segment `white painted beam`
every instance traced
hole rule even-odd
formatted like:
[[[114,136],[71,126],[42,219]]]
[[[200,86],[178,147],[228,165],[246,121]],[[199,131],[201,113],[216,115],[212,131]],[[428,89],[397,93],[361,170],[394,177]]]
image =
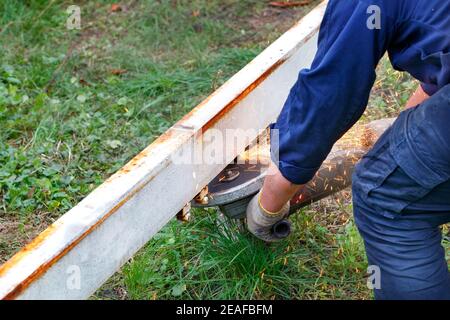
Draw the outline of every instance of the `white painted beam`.
[[[276,118],[300,69],[310,66],[316,51],[318,30],[326,7],[325,1],[306,16],[203,102],[73,208],[53,224],[33,241],[0,267],[0,297],[7,299],[86,299],[98,288],[159,230],[216,175],[247,146],[242,143],[235,148],[226,150],[224,162],[217,164],[177,164],[172,156],[190,154],[195,147],[206,152],[213,142],[204,141],[200,144],[203,137],[214,129],[224,133],[228,129],[263,129]]]

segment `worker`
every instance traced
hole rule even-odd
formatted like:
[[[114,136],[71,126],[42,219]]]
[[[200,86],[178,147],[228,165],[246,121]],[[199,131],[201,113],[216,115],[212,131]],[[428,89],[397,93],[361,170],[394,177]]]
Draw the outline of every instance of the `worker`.
[[[274,174],[268,175],[259,194],[254,197],[247,208],[247,228],[256,236],[266,241],[275,241],[270,231],[272,225],[286,216],[289,209],[288,201],[301,186],[311,180],[335,143],[363,114],[376,77],[375,68],[387,51],[391,63],[396,70],[405,71],[418,80],[418,90],[393,124],[356,166],[352,184],[354,219],[364,242],[369,265],[379,268],[380,284],[374,288],[375,299],[450,299],[450,277],[444,249],[441,244],[442,237],[441,226],[450,222],[450,0],[329,0],[320,29],[317,52],[310,68],[301,70],[277,120],[270,128],[279,135],[278,143],[272,142],[271,150]]]

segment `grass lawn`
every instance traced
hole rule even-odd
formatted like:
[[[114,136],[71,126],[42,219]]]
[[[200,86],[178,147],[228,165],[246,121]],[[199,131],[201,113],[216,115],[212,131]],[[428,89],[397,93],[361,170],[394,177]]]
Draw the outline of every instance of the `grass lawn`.
[[[78,1],[81,9],[81,30],[67,30],[66,25],[68,1],[1,0],[0,8],[0,264],[39,232],[73,206],[244,65],[320,1],[313,1],[309,6],[286,9],[272,8],[264,0],[122,1],[119,10],[111,10],[113,1]],[[193,222],[186,224],[172,221],[95,294],[93,298],[113,299],[204,298],[294,298],[313,299],[322,298],[365,299],[371,296],[364,282],[366,263],[362,244],[351,217],[351,193],[345,191],[303,210],[293,218],[294,234],[285,242],[268,247],[239,230],[235,223],[218,219],[216,210],[195,210]],[[385,58],[380,65],[369,108],[362,121],[398,114],[416,84],[407,76],[394,71]]]

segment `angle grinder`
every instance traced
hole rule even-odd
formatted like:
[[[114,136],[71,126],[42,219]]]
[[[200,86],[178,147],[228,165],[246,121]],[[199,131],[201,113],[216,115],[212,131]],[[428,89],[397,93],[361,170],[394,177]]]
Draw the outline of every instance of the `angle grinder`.
[[[359,160],[373,145],[379,137],[392,123],[395,119],[390,118],[374,121],[362,126],[353,129],[339,141],[335,145],[312,180],[300,188],[290,201],[290,214],[295,213],[301,208],[346,188],[351,185],[351,178],[355,165]],[[269,166],[270,151],[269,145],[258,148],[258,156],[252,161],[248,161],[248,155],[251,150],[247,150],[228,165],[213,179],[191,203],[192,207],[212,207],[217,206],[224,215],[233,219],[245,219],[247,205],[252,198],[261,188]],[[272,233],[281,239],[287,237],[291,230],[290,223],[286,219],[279,222],[272,227]]]

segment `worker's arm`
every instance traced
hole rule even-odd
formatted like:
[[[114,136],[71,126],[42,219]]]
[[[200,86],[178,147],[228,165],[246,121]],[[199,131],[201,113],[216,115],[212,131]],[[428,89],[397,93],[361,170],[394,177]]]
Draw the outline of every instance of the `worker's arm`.
[[[271,174],[268,175],[264,182],[263,190],[260,199],[261,206],[269,211],[274,212],[278,211],[286,202],[290,200],[300,187],[301,185],[291,183],[290,181],[283,177],[283,176],[275,165],[272,165],[270,169]],[[405,109],[417,106],[429,98],[429,95],[423,90],[422,85],[419,85],[416,91],[410,97],[406,104]]]
[[[375,69],[379,61],[384,54],[392,37],[395,22],[390,16],[396,12],[396,2],[386,1],[330,0],[321,27],[319,35],[318,50],[310,69],[303,69],[300,73],[297,81],[291,90],[276,123],[272,127],[272,158],[277,168],[276,173],[267,177],[260,195],[260,203],[263,208],[272,212],[278,212],[303,183],[310,181],[330,151],[334,143],[360,118],[366,107],[370,91],[375,79]],[[377,28],[373,8],[380,13],[381,25]],[[378,5],[379,10],[372,5]],[[279,141],[273,138],[279,136]]]

